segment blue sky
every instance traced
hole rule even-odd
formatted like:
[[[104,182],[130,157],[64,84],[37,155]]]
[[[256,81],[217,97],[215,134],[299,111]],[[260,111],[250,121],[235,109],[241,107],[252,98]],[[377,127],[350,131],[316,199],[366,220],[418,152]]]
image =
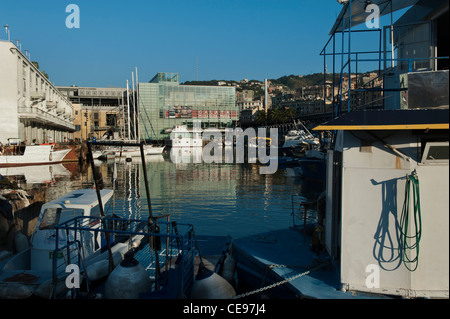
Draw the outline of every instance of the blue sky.
[[[41,69],[48,73],[51,81],[57,85],[68,85],[112,87],[125,86],[127,78],[131,80],[131,72],[138,66],[139,82],[149,81],[157,72],[179,72],[181,82],[197,79],[196,61],[198,56],[198,80],[231,80],[275,78],[292,74],[309,74],[323,71],[323,59],[319,54],[329,37],[329,33],[342,7],[334,0],[158,0],[69,0],[20,0],[14,1],[0,0],[0,26],[7,24],[11,27],[11,40],[19,39],[23,50],[30,50],[31,60],[40,62]],[[65,24],[68,15],[65,11],[67,5],[73,3],[80,7],[80,29],[68,29]],[[6,39],[6,33],[0,28],[0,39]]]

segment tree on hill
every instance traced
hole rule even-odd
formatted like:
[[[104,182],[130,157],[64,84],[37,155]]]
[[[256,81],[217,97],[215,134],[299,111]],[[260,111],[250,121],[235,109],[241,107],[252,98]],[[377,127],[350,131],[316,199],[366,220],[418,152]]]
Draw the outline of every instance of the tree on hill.
[[[35,61],[30,62],[39,70],[39,63]],[[48,74],[44,71],[40,70],[41,74],[42,73],[48,80],[49,78]]]

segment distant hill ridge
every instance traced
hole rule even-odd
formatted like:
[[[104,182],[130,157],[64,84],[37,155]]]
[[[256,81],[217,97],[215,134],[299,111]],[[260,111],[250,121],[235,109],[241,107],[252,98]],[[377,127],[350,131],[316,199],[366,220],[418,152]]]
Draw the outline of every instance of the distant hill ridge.
[[[324,73],[313,73],[315,74],[303,75],[289,75],[283,76],[277,79],[267,79],[274,85],[282,85],[287,89],[296,91],[303,87],[319,85],[323,85],[324,77]],[[182,84],[189,85],[194,85],[217,86],[221,82],[227,84],[222,84],[225,86],[229,84],[239,84],[242,89],[255,89],[251,87],[253,83],[263,83],[263,81],[257,80],[240,81],[232,80],[210,80],[206,81],[187,81]],[[326,74],[326,80],[332,80],[332,74]]]

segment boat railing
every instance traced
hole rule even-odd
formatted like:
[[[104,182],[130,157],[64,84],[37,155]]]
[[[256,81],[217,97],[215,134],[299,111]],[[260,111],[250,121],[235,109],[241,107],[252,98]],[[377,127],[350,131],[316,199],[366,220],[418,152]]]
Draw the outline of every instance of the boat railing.
[[[291,208],[292,224],[292,228],[295,229],[302,228],[305,235],[306,233],[307,224],[313,224],[317,222],[317,218],[316,205],[317,201],[313,199],[309,198],[302,194],[291,194]]]
[[[52,258],[52,281],[53,283],[52,298],[59,298],[57,286],[60,284],[61,280],[65,280],[67,273],[66,274],[67,266],[72,264],[83,265],[83,269],[85,268],[84,261],[82,257],[80,241],[77,240],[67,241],[67,244],[54,250],[51,254]],[[63,258],[63,263],[59,263],[57,262]]]
[[[56,226],[56,240],[55,255],[64,251],[66,255],[65,260],[78,266],[82,274],[86,277],[86,263],[89,268],[89,256],[84,256],[84,238],[90,238],[87,234],[92,233],[96,239],[99,233],[103,239],[110,238],[110,247],[114,248],[116,244],[126,245],[122,256],[132,255],[146,270],[153,283],[152,290],[148,294],[171,294],[164,297],[177,298],[187,296],[193,283],[194,275],[194,231],[192,225],[159,220],[158,218],[140,219],[126,219],[118,217],[107,217],[79,216]],[[65,269],[58,268],[54,260],[54,285]],[[65,231],[66,245],[59,247],[59,238]],[[98,251],[104,252],[106,258],[108,251],[104,244]],[[79,248],[77,254],[72,247],[76,242]],[[89,287],[90,279],[86,278],[86,282]],[[175,281],[170,277],[177,277]],[[108,271],[111,272],[113,267]]]

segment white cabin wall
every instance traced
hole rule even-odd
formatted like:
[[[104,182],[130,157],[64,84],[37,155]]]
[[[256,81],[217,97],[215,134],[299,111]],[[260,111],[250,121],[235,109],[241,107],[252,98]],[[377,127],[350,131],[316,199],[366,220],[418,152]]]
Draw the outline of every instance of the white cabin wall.
[[[333,205],[331,204],[333,199],[333,191],[332,187],[333,179],[333,155],[334,151],[328,149],[327,153],[326,172],[326,202],[327,204],[325,208],[325,217],[324,221],[325,231],[325,248],[329,255],[333,256],[334,254],[332,250],[332,228],[333,230],[332,219]]]
[[[399,222],[404,195],[405,177],[409,170],[388,170],[377,168],[365,168],[343,167],[342,228],[341,265],[341,281],[348,289],[364,291],[378,291],[378,289],[370,289],[366,287],[367,267],[374,264],[380,268],[380,287],[393,293],[399,293],[399,288],[408,289],[410,285],[410,278],[409,273],[402,264],[399,253]]]
[[[421,211],[423,229],[422,236],[420,243],[420,249],[418,269],[412,275],[412,288],[420,295],[427,295],[426,291],[436,291],[436,294],[445,294],[448,299],[449,285],[449,204],[448,198],[449,190],[449,169],[448,165],[436,164],[420,164],[417,168],[417,173],[419,180],[420,189]]]
[[[387,142],[411,158],[404,158],[386,147],[380,142],[374,139],[372,147],[361,149],[360,140],[349,132],[344,132],[343,139],[342,199],[341,242],[341,282],[346,289],[392,294],[404,296],[419,295],[429,297],[448,297],[448,255],[449,247],[448,216],[449,212],[448,199],[449,184],[448,175],[448,164],[433,167],[419,164],[417,139],[408,132],[375,132]],[[420,183],[423,226],[423,237],[420,245],[419,268],[414,272],[410,272],[401,262],[399,246],[400,231],[399,226],[405,192],[406,176],[411,174],[416,169]],[[376,265],[380,271],[380,288],[367,287],[366,280],[371,273],[366,271],[369,265]],[[356,132],[356,136],[361,137],[364,132]],[[410,230],[413,226],[413,219],[410,220]]]

